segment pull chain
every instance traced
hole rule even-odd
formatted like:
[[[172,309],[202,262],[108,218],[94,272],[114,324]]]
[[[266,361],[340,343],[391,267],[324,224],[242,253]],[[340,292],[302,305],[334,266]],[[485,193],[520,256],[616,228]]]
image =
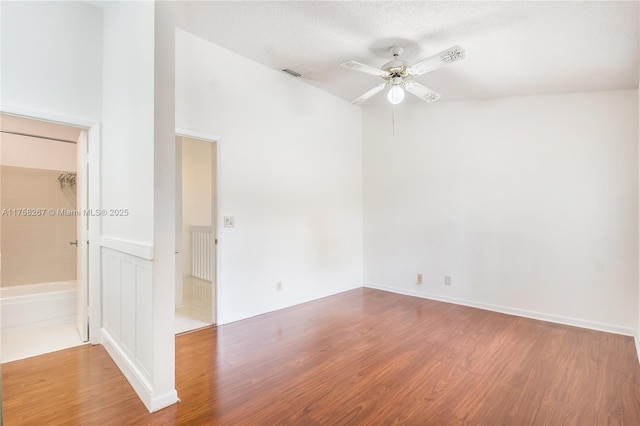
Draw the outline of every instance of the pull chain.
[[[396,105],[392,104],[392,135],[395,136],[395,106]]]

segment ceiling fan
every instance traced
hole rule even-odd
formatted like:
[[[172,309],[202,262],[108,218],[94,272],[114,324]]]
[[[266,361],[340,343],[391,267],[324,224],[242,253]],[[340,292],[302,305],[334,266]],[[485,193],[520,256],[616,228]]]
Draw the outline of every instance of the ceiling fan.
[[[404,89],[426,102],[435,102],[441,95],[413,80],[405,80],[406,77],[420,76],[421,75],[465,58],[465,52],[460,46],[454,46],[412,65],[398,57],[405,51],[401,46],[390,46],[389,51],[395,59],[378,68],[354,61],[348,61],[341,64],[342,67],[381,77],[386,81],[376,86],[350,103],[355,105],[360,104],[389,86],[388,99],[392,104],[399,104],[404,98]]]

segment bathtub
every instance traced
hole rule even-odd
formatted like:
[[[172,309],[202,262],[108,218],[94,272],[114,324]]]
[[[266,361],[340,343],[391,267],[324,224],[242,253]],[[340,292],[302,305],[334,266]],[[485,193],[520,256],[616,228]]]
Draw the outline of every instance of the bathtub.
[[[0,327],[3,332],[24,330],[43,326],[73,323],[76,319],[76,303],[77,291],[76,280],[5,287],[0,287]]]

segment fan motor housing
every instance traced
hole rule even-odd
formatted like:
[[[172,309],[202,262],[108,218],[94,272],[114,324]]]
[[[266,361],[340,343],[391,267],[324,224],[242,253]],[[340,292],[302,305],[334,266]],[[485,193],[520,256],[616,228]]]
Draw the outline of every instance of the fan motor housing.
[[[408,64],[406,61],[398,60],[397,59],[384,64],[381,68],[389,73],[389,76],[384,79],[390,79],[396,77],[406,77],[408,74]]]
[[[381,67],[384,70],[390,75],[384,79],[390,80],[399,77],[401,78],[406,77],[408,74],[409,63],[405,61],[398,58],[404,51],[404,48],[397,46],[391,46],[388,51],[394,56],[394,60],[388,62]]]

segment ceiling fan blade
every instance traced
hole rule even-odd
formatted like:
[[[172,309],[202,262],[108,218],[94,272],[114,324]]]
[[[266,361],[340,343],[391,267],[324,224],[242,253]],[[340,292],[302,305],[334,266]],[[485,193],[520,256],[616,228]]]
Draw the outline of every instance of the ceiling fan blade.
[[[454,46],[415,64],[408,68],[408,74],[411,76],[418,76],[434,70],[448,64],[465,58],[465,51],[459,46]]]
[[[388,72],[381,69],[354,61],[348,61],[341,64],[341,66],[350,69],[366,73],[371,75],[380,76],[387,76]]]
[[[356,105],[361,103],[378,93],[384,89],[387,84],[388,83],[381,83],[368,91],[350,103],[353,105]]]
[[[412,80],[409,80],[404,82],[403,86],[405,90],[421,99],[426,102],[433,102],[439,99],[441,95],[422,85]]]

